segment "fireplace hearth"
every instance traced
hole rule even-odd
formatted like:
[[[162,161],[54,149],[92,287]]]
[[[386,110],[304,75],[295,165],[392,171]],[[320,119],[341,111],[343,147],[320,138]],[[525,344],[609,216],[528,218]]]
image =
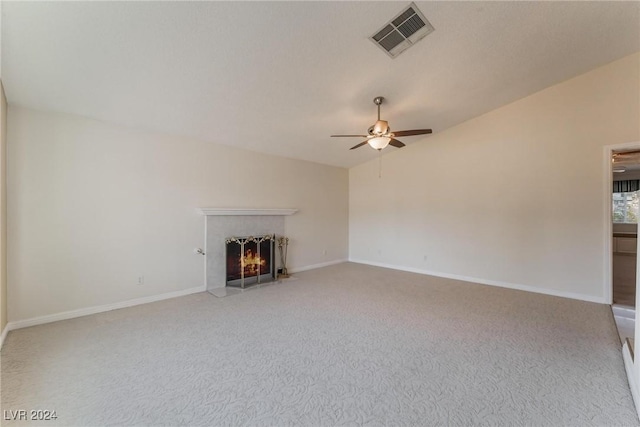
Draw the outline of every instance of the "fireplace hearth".
[[[274,281],[276,277],[275,258],[275,243],[276,239],[274,234],[262,235],[264,236],[232,237],[225,239],[226,245],[226,286],[238,287],[243,289],[247,287]]]

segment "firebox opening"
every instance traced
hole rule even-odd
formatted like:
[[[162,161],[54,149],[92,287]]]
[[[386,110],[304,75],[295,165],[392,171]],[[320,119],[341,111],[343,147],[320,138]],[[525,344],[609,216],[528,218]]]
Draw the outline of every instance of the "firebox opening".
[[[275,235],[265,235],[257,237],[232,237],[226,239],[226,285],[236,287],[244,288],[248,286],[274,281],[276,277],[275,260]]]

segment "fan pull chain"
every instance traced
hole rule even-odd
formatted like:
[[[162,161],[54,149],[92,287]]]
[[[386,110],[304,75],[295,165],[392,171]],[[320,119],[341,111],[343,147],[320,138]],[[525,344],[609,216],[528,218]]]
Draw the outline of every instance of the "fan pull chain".
[[[383,150],[378,150],[379,154],[379,178],[381,178],[382,164],[382,160],[381,151]]]

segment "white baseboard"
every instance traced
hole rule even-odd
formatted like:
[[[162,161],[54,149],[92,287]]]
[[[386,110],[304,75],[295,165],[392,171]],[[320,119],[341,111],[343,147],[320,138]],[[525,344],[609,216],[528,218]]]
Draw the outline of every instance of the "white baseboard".
[[[401,266],[356,259],[349,259],[350,262],[358,263],[392,269],[445,278],[486,285],[525,291],[542,294],[605,304],[607,303],[604,298],[587,295],[531,286],[491,280],[473,277],[452,274]]]
[[[296,273],[306,271],[329,266],[346,262],[349,261],[346,259],[336,259],[338,260],[334,260],[317,264],[310,265],[304,266],[299,267],[289,268],[289,273]]]
[[[9,322],[4,330],[8,331],[43,324],[85,316],[133,306],[164,300],[206,291],[205,285],[192,288],[156,295],[148,296],[105,305],[90,307],[27,319]],[[3,332],[3,340],[6,333],[7,332]]]
[[[2,331],[2,333],[0,336],[0,350],[1,350],[6,337],[9,331],[9,325],[7,324]]]
[[[638,388],[638,384],[636,380],[634,364],[629,347],[626,340],[622,347],[623,359],[625,368],[632,396],[637,413],[640,419],[640,396]]]

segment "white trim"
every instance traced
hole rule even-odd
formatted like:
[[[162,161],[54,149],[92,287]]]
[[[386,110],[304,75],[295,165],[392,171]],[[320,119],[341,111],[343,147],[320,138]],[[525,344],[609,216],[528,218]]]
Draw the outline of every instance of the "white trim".
[[[614,317],[617,317],[626,319],[635,320],[635,307],[617,304],[611,306]]]
[[[612,278],[613,274],[612,269],[613,258],[612,249],[612,201],[612,168],[611,161],[613,148],[608,146],[604,148],[604,175],[603,180],[604,186],[603,190],[604,196],[604,222],[603,245],[604,254],[603,277],[603,294],[608,304],[613,304],[613,285]]]
[[[4,342],[9,331],[9,326],[7,323],[4,328],[1,335],[0,336],[0,349],[1,351]]]
[[[637,413],[640,419],[640,407],[639,403],[640,396],[636,380],[634,364],[626,340],[625,341],[622,348],[623,359],[629,385],[634,403]]]
[[[43,324],[85,316],[109,311],[163,300],[179,297],[201,292],[206,292],[206,286],[200,286],[191,288],[157,295],[148,296],[120,302],[98,306],[90,307],[27,319],[9,322],[5,329],[12,330]]]
[[[606,304],[605,298],[581,294],[554,290],[546,288],[542,288],[525,285],[465,276],[415,268],[361,260],[353,259],[349,259],[350,262],[358,263],[392,269],[445,278],[486,285],[518,290],[567,298],[586,301]]]
[[[239,209],[235,208],[231,209],[227,208],[198,208],[198,212],[204,215],[222,216],[239,215],[266,215],[270,216],[285,215],[291,215],[297,212],[299,209]]]
[[[204,250],[204,254],[202,255],[203,259],[203,285],[206,290],[207,286],[207,258],[206,254],[208,253],[207,238],[207,232],[208,234],[207,228],[208,220],[205,216],[204,221],[205,225],[204,230],[204,242],[203,246]]]
[[[315,269],[329,266],[346,262],[349,260],[345,259],[336,259],[338,260],[334,260],[322,263],[310,265],[288,269],[290,273],[296,273]]]

